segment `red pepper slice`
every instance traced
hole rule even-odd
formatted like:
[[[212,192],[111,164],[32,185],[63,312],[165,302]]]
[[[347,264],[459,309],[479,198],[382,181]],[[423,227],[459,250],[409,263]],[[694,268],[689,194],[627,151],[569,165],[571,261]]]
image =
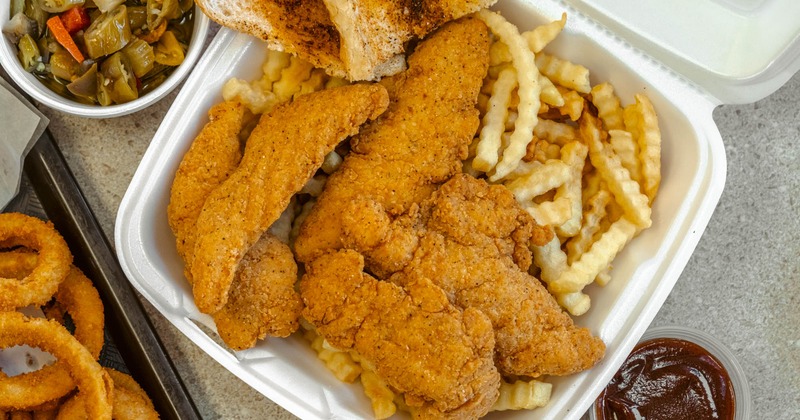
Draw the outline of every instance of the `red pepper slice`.
[[[72,38],[61,20],[58,16],[54,16],[47,20],[47,25],[57,42],[63,46],[72,56],[78,63],[84,62],[84,57],[77,45]]]
[[[79,6],[70,9],[60,14],[60,18],[66,29],[70,35],[73,35],[79,31],[87,28],[91,24],[90,18],[84,7]]]

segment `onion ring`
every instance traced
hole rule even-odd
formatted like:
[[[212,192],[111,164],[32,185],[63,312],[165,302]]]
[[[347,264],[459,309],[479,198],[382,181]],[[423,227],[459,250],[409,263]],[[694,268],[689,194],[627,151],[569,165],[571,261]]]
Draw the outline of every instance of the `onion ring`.
[[[113,391],[113,383],[111,379],[87,349],[61,325],[54,321],[32,318],[28,318],[17,312],[0,313],[0,349],[20,344],[25,344],[33,347],[37,347],[52,354],[62,363],[70,367],[70,372],[72,379],[77,385],[80,394],[85,396],[92,403],[87,405],[87,412],[92,419],[103,420],[112,418],[112,411],[111,398]]]
[[[57,305],[71,316],[75,327],[74,337],[87,349],[94,359],[98,360],[104,341],[104,320],[103,305],[98,293],[89,279],[78,269],[73,267],[59,287],[54,299]],[[11,407],[18,409],[28,409],[62,397],[74,389],[75,385],[65,364],[59,360],[54,364],[46,366],[36,371],[10,377],[0,377],[0,408]],[[46,313],[52,314],[51,310]]]
[[[116,420],[159,420],[159,415],[155,410],[150,400],[138,384],[129,376],[113,369],[105,368],[106,373],[114,380],[112,418]],[[59,410],[56,419],[87,419],[86,406],[86,396],[78,394],[64,403]]]
[[[0,253],[0,278],[7,278],[20,280],[30,275],[32,271],[35,267],[38,260],[38,255],[34,252],[26,248],[20,248]]]
[[[55,229],[51,223],[45,222],[40,219],[19,213],[2,213],[0,217],[0,243],[7,244],[21,245],[38,252],[37,265],[30,274],[22,279],[0,277],[0,290],[4,291],[0,296],[0,310],[12,310],[33,304],[42,305],[49,301],[52,295],[56,293],[58,286],[69,272],[73,257],[64,239]]]

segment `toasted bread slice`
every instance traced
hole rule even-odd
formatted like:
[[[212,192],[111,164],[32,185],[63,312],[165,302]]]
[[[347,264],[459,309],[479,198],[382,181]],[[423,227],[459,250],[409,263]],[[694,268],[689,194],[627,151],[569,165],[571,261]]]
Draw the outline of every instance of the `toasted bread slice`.
[[[383,75],[389,75],[401,71],[404,63],[401,59],[398,68],[396,57],[404,53],[405,43],[415,37],[421,38],[445,23],[494,4],[497,0],[323,0],[329,11],[330,16],[340,35],[341,41],[341,57],[350,78],[354,80],[371,80]]]
[[[197,0],[197,4],[207,16],[221,25],[264,39],[270,48],[285,51],[298,56],[334,76],[347,77],[346,69],[340,57],[340,36],[330,17],[323,0],[248,0],[244,1],[220,0]]]
[[[493,4],[497,0],[247,0],[243,1],[225,0],[196,0],[204,13],[219,24],[266,40],[270,48],[286,51],[308,61],[333,76],[345,77],[351,80],[376,80],[405,70],[405,43],[415,37],[421,38],[445,23]]]

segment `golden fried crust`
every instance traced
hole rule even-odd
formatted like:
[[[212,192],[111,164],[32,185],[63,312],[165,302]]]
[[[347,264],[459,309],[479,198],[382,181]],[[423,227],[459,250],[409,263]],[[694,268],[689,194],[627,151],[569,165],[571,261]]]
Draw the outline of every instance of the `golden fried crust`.
[[[352,149],[339,170],[328,179],[325,190],[302,226],[294,249],[300,262],[308,262],[328,251],[342,248],[342,221],[348,212],[342,205],[359,199],[373,202],[361,204],[374,207],[390,216],[399,215],[431,194],[437,186],[461,170],[461,160],[466,158],[467,149],[479,124],[478,112],[475,106],[480,88],[488,67],[489,34],[486,26],[480,20],[466,18],[445,25],[419,45],[409,59],[409,69],[382,82],[390,92],[391,102],[385,114],[363,129],[351,142]]]
[[[194,298],[199,310],[210,315],[221,309],[228,300],[228,293],[239,263],[247,251],[280,215],[292,197],[322,164],[325,155],[346,137],[355,134],[364,122],[381,114],[388,104],[388,97],[384,88],[379,85],[358,84],[331,89],[300,96],[292,102],[279,105],[268,114],[264,114],[250,136],[240,165],[207,199],[197,221],[197,232],[192,270]]]
[[[491,186],[484,181],[462,174],[454,177],[421,205],[418,213],[400,216],[394,226],[414,226],[417,230],[418,246],[403,269],[390,277],[390,281],[402,285],[429,278],[442,289],[457,307],[478,309],[491,319],[495,334],[497,368],[504,374],[537,377],[543,375],[564,375],[588,369],[604,355],[605,345],[585,328],[578,328],[537,279],[526,272],[532,260],[527,246],[538,230],[545,231],[516,202],[508,190],[500,186]]]
[[[242,128],[246,112],[245,106],[235,101],[228,101],[216,105],[209,110],[209,121],[195,139],[181,161],[171,188],[170,199],[167,209],[168,222],[175,236],[178,253],[185,263],[184,273],[191,283],[191,264],[193,257],[197,219],[208,196],[220,184],[234,171],[242,157],[242,147],[239,135]]]
[[[300,284],[301,295],[306,305],[303,315],[331,345],[343,350],[354,350],[375,367],[377,373],[399,392],[405,394],[407,403],[428,418],[476,418],[486,414],[499,395],[500,377],[493,363],[493,337],[491,325],[485,315],[475,310],[461,311],[449,303],[443,292],[426,279],[410,282],[403,289],[391,283],[379,281],[363,272],[364,258],[355,251],[343,250],[324,255],[307,265],[307,271]]]
[[[268,336],[285,337],[297,330],[302,304],[299,295],[294,289],[294,284],[297,279],[297,266],[292,253],[288,246],[272,235],[267,233],[252,246],[240,263],[229,293],[229,298],[223,309],[213,315],[219,335],[228,346],[236,351],[252,347],[258,339],[262,339]]]

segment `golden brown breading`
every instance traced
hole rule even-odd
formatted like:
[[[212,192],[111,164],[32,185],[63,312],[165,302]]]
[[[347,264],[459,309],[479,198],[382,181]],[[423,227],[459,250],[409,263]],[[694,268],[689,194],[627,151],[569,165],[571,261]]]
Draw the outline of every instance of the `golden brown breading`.
[[[178,253],[185,263],[184,274],[191,283],[191,264],[193,257],[197,219],[208,196],[222,182],[237,168],[242,156],[242,145],[239,137],[246,115],[246,106],[234,101],[228,101],[216,105],[209,110],[209,121],[194,140],[181,161],[171,188],[170,200],[167,209],[168,222],[176,238],[176,245]]]
[[[212,314],[220,310],[228,299],[228,293],[238,265],[247,251],[280,215],[292,197],[321,165],[325,155],[346,137],[355,134],[365,121],[377,117],[386,109],[388,98],[386,91],[379,85],[360,84],[340,87],[300,96],[292,102],[279,105],[268,114],[264,114],[248,139],[243,158],[234,173],[210,194],[197,220],[197,231],[192,271],[195,302],[201,312]]]
[[[333,346],[342,350],[355,350],[365,360],[374,365],[377,374],[398,391],[405,394],[407,402],[420,418],[476,418],[486,414],[499,395],[500,378],[493,361],[494,342],[490,321],[479,311],[471,309],[462,311],[450,304],[442,291],[426,279],[408,282],[403,289],[394,284],[377,280],[363,272],[364,261],[362,256],[350,249],[322,255],[306,266],[307,271],[300,283],[301,294],[305,304],[304,317],[316,326],[318,332]]]
[[[479,124],[478,112],[475,106],[480,88],[488,67],[488,29],[477,19],[466,18],[447,24],[418,45],[409,59],[409,69],[381,82],[390,91],[391,103],[383,115],[363,128],[351,141],[352,149],[339,170],[328,179],[325,190],[302,226],[294,249],[299,261],[308,262],[328,251],[341,249],[343,233],[340,224],[346,213],[344,205],[357,199],[390,216],[399,215],[431,194],[437,186],[461,170],[461,160],[467,157],[468,147]]]
[[[532,260],[528,243],[542,245],[552,238],[550,231],[536,225],[532,218],[519,206],[510,192],[502,186],[492,186],[463,173],[448,181],[415,211],[402,216],[393,225],[394,229],[414,229],[413,233],[394,233],[388,237],[404,238],[415,234],[417,245],[404,267],[388,278],[394,283],[403,285],[429,279],[439,286],[457,307],[481,310],[492,322],[495,334],[497,368],[504,374],[537,377],[543,375],[564,375],[584,370],[594,365],[604,355],[605,345],[586,329],[575,327],[571,318],[564,312],[542,284],[527,272]],[[383,248],[396,248],[396,244],[387,241],[373,250],[378,253]],[[382,253],[372,259],[380,270],[389,271],[380,265]]]
[[[262,339],[266,336],[285,337],[297,330],[299,316],[302,309],[302,302],[294,287],[297,277],[297,266],[292,253],[288,246],[267,232],[249,250],[238,266],[236,277],[231,286],[228,300],[224,307],[213,316],[219,335],[228,346],[236,351],[252,347],[258,339]]]

